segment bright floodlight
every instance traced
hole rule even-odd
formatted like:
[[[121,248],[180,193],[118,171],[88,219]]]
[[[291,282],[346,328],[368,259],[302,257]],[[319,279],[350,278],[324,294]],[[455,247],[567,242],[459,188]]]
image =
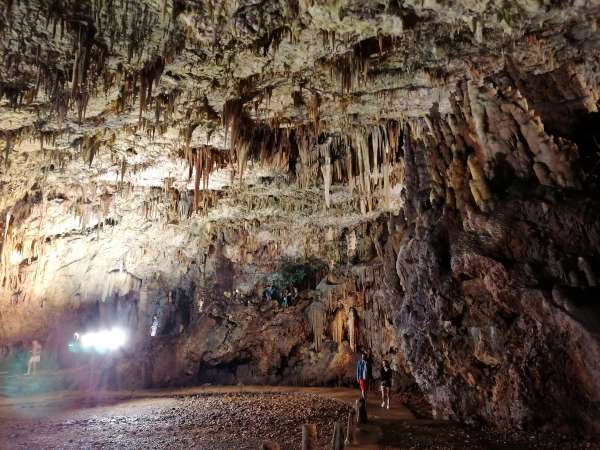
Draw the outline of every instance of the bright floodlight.
[[[81,347],[86,350],[94,350],[101,353],[108,351],[114,351],[124,346],[126,339],[126,334],[124,330],[120,328],[111,328],[113,329],[86,333],[81,335],[80,338]]]
[[[22,259],[22,254],[18,251],[17,250],[13,250],[10,255],[10,264],[15,265],[19,264],[23,258]]]

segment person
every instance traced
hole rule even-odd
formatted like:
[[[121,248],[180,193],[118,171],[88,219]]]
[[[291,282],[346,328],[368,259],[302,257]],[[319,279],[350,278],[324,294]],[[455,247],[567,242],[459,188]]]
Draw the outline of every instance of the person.
[[[389,409],[390,397],[390,391],[393,373],[388,361],[384,359],[383,365],[380,371],[381,392],[382,398],[382,402],[381,407],[384,408]]]
[[[26,375],[35,375],[37,370],[37,366],[40,362],[41,358],[42,346],[38,340],[34,339],[32,342],[32,346],[31,355],[29,359],[27,372]]]
[[[263,292],[263,299],[267,301],[273,300],[272,299],[273,295],[273,289],[271,285],[268,285]]]
[[[283,307],[287,307],[291,305],[292,303],[292,292],[291,288],[287,287],[289,288],[284,289],[284,294],[282,300],[282,305]]]
[[[356,376],[361,392],[362,398],[366,398],[367,389],[368,369],[368,364],[366,358],[366,353],[361,353],[361,359],[358,361],[356,369]]]
[[[366,360],[367,364],[367,391],[373,391],[375,386],[373,374],[373,359],[370,350],[367,354]]]
[[[157,315],[154,315],[152,321],[150,337],[155,337],[157,334],[158,329],[159,325],[159,321]]]

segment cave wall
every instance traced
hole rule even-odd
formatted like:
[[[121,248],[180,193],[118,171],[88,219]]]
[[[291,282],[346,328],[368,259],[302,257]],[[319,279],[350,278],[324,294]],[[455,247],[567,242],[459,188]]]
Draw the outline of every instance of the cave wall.
[[[338,221],[321,221],[315,215],[322,214],[322,194],[315,192],[304,205],[287,191],[265,195],[261,183],[231,193],[211,215],[177,216],[178,207],[172,204],[173,192],[165,189],[132,191],[125,187],[114,192],[105,209],[89,207],[87,216],[81,216],[79,189],[70,196],[67,188],[58,200],[42,201],[42,196],[27,195],[31,215],[21,221],[11,221],[5,243],[1,338],[6,347],[38,338],[44,342],[48,358],[68,369],[88,361],[87,357],[73,358],[66,347],[74,332],[119,325],[128,330],[131,354],[112,364],[111,381],[121,386],[166,386],[204,383],[272,383],[317,384],[346,383],[353,377],[354,352],[367,346],[379,355],[396,353],[389,309],[384,311],[384,288],[378,279],[383,266],[376,250],[386,236],[385,215],[363,220],[341,216]],[[279,291],[294,284],[300,292],[289,309],[263,299],[263,289],[271,282]],[[277,216],[291,208],[309,215],[305,222],[291,225]],[[42,244],[28,240],[41,226],[49,229]],[[151,324],[155,315],[159,323],[157,337],[150,338]],[[108,197],[88,191],[90,204]],[[342,196],[340,211],[347,207],[347,197]],[[14,252],[18,252],[19,262],[9,261]]]
[[[581,166],[577,147],[565,139],[547,135],[541,118],[528,105],[528,99],[513,88],[498,89],[492,81],[482,81],[457,88],[454,115],[431,117],[426,123],[415,124],[411,133],[421,137],[405,139],[406,171],[416,175],[407,179],[406,229],[402,233],[395,264],[402,288],[401,305],[394,318],[402,348],[417,383],[428,395],[437,415],[469,422],[493,422],[506,427],[534,426],[551,421],[595,429],[598,422],[598,351],[599,311],[594,301],[597,295],[598,243],[596,168]],[[428,127],[428,133],[418,132],[418,127]],[[587,113],[594,115],[595,105]]]

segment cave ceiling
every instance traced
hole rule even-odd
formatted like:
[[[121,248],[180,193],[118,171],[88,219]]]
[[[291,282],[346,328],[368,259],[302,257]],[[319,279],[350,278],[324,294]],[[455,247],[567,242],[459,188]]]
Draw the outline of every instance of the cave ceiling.
[[[409,372],[440,418],[491,423],[506,429],[555,421],[584,424],[598,432],[600,412],[599,282],[600,98],[600,0],[0,0],[0,344],[47,336],[45,347],[63,348],[63,338],[102,308],[115,308],[144,343],[158,313],[168,345],[152,347],[157,369],[145,379],[137,369],[148,367],[145,349],[128,358],[130,382],[161,386],[199,383],[206,373],[244,384],[316,382],[337,384],[347,372],[353,380],[353,352],[367,347]],[[288,309],[261,301],[265,285],[279,278],[282,290],[292,284],[284,268],[310,272],[299,286],[299,302]],[[188,318],[175,326],[174,298],[187,304]]]
[[[457,99],[456,86],[471,79],[481,83],[493,76],[495,85],[515,85],[527,91],[527,81],[568,67],[585,81],[595,78],[600,37],[597,31],[600,1],[511,1],[438,1],[434,0],[344,1],[281,0],[277,1],[2,0],[0,19],[0,191],[0,211],[8,211],[27,194],[42,189],[46,198],[70,197],[102,204],[102,198],[127,190],[175,187],[181,190],[222,189],[270,177],[281,180],[282,187],[309,188],[324,174],[322,166],[301,175],[298,167],[324,157],[319,147],[335,141],[338,147],[326,158],[343,159],[344,142],[360,148],[355,138],[382,124],[450,114]],[[348,184],[338,167],[333,167],[333,184]],[[399,132],[386,128],[384,139],[397,142]],[[377,208],[370,203],[355,210],[363,214]],[[91,200],[84,194],[90,185],[97,195]],[[384,207],[398,206],[398,202],[386,201]],[[128,200],[121,196],[114,201],[126,204]],[[196,199],[192,209],[200,208]]]

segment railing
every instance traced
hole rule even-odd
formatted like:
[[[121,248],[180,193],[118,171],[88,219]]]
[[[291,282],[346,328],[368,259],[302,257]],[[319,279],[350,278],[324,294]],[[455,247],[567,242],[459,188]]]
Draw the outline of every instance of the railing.
[[[349,411],[347,422],[345,439],[344,440],[343,426],[342,422],[336,421],[333,425],[333,434],[330,446],[331,450],[344,450],[344,448],[356,444],[356,425],[367,422],[367,415],[366,402],[363,398],[356,400],[354,410]],[[302,450],[317,450],[317,428],[315,424],[304,424],[302,427]],[[280,446],[277,442],[269,441],[264,441],[261,446],[261,450],[280,450]]]

